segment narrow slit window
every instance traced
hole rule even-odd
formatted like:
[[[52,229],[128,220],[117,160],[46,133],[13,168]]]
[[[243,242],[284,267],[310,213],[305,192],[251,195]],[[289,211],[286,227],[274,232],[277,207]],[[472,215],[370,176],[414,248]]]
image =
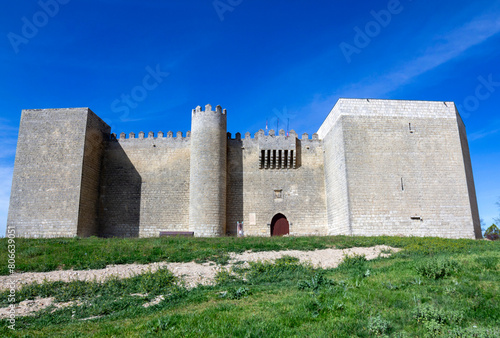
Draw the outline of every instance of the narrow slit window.
[[[297,164],[298,159],[296,157],[295,150],[285,149],[262,149],[258,151],[259,157],[259,169],[276,169],[280,170],[285,169],[295,169]]]

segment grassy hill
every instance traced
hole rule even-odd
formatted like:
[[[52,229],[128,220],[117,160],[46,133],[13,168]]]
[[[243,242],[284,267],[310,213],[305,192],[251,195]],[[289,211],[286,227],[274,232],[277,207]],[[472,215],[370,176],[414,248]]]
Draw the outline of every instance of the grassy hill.
[[[122,280],[110,280],[102,284],[94,282],[56,282],[27,286],[16,292],[16,302],[39,297],[54,297],[60,302],[79,300],[80,304],[61,309],[49,308],[32,317],[16,318],[16,331],[9,330],[7,320],[0,321],[0,335],[25,337],[150,336],[216,336],[255,337],[290,336],[338,337],[361,336],[419,337],[434,336],[465,337],[500,337],[500,242],[430,238],[374,237],[338,237],[233,238],[217,238],[209,239],[187,238],[117,239],[80,238],[66,239],[16,239],[16,270],[21,271],[47,271],[73,268],[78,269],[101,268],[109,264],[129,263],[207,261],[223,264],[227,262],[229,252],[258,251],[292,249],[307,250],[334,248],[364,247],[383,244],[404,249],[388,258],[380,258],[370,261],[360,256],[348,258],[336,269],[315,269],[288,256],[273,263],[265,262],[253,263],[247,268],[236,266],[231,273],[218,273],[216,285],[187,289],[177,284],[174,276],[167,269]],[[7,262],[7,239],[0,239],[0,260]],[[144,309],[143,305],[160,295],[165,299],[156,305]],[[0,294],[1,307],[9,306],[8,291]],[[2,263],[0,274],[8,274],[7,263]]]

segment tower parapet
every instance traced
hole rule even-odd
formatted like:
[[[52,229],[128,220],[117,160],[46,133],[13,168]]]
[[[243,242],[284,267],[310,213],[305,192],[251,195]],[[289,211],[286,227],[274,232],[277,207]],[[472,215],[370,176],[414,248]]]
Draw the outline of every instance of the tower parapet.
[[[227,170],[226,166],[227,158],[227,128],[226,109],[222,110],[221,106],[216,106],[215,112],[208,103],[204,110],[199,106],[192,111],[191,143],[190,168],[190,196],[189,219],[189,230],[194,232],[195,236],[206,237],[220,236],[225,234],[226,226],[226,186]]]

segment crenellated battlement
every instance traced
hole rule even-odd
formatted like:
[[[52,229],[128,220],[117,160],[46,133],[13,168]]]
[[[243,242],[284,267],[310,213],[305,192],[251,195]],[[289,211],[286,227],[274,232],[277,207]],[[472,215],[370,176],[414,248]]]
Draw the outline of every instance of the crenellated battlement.
[[[240,133],[236,133],[233,139],[231,133],[227,133],[228,141],[234,146],[240,145],[242,149],[248,147],[248,149],[257,149],[259,156],[258,162],[260,169],[296,169],[301,166],[301,155],[303,151],[310,153],[314,153],[317,147],[321,147],[323,141],[319,139],[318,134],[314,133],[310,139],[307,133],[302,134],[301,140],[295,131],[291,130],[287,133],[282,129],[276,133],[274,129],[269,130],[267,134],[261,129],[255,133],[253,138],[248,131],[243,139]]]
[[[240,139],[249,140],[247,139],[254,140],[259,140],[259,138],[269,137],[276,140],[284,139],[295,138],[299,139],[298,134],[294,130],[290,130],[287,135],[283,129],[279,130],[278,134],[277,136],[275,130],[271,129],[269,130],[267,136],[264,131],[261,129],[255,133],[253,137],[252,137],[250,132],[246,132],[243,139],[240,132],[236,133],[234,138],[232,138],[232,134],[228,132],[227,134],[229,140],[242,140]],[[309,133],[303,133],[300,139],[302,142],[307,141],[321,141],[317,133],[312,134],[312,138],[309,138]]]
[[[133,132],[130,132],[127,137],[126,133],[122,132],[118,137],[116,133],[112,133],[110,136],[112,141],[113,140],[121,141],[130,140],[156,139],[167,139],[178,140],[189,139],[191,136],[191,132],[187,131],[183,137],[183,132],[179,131],[174,135],[173,131],[169,131],[165,134],[161,131],[158,132],[156,136],[155,136],[154,132],[150,131],[147,135],[141,130],[137,135]]]
[[[224,115],[228,114],[226,109],[221,109],[223,108],[219,105],[216,106],[215,111],[212,110],[212,106],[209,104],[208,104],[205,106],[205,110],[203,111],[201,106],[197,106],[196,108],[192,110],[193,117],[196,115],[194,114],[205,113],[216,113]]]

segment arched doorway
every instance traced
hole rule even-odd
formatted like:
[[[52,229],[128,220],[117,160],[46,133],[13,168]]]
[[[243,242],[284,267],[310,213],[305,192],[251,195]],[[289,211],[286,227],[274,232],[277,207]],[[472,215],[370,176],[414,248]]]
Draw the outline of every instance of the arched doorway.
[[[273,217],[271,224],[271,236],[281,236],[289,234],[289,224],[287,219],[283,214],[279,213]]]

